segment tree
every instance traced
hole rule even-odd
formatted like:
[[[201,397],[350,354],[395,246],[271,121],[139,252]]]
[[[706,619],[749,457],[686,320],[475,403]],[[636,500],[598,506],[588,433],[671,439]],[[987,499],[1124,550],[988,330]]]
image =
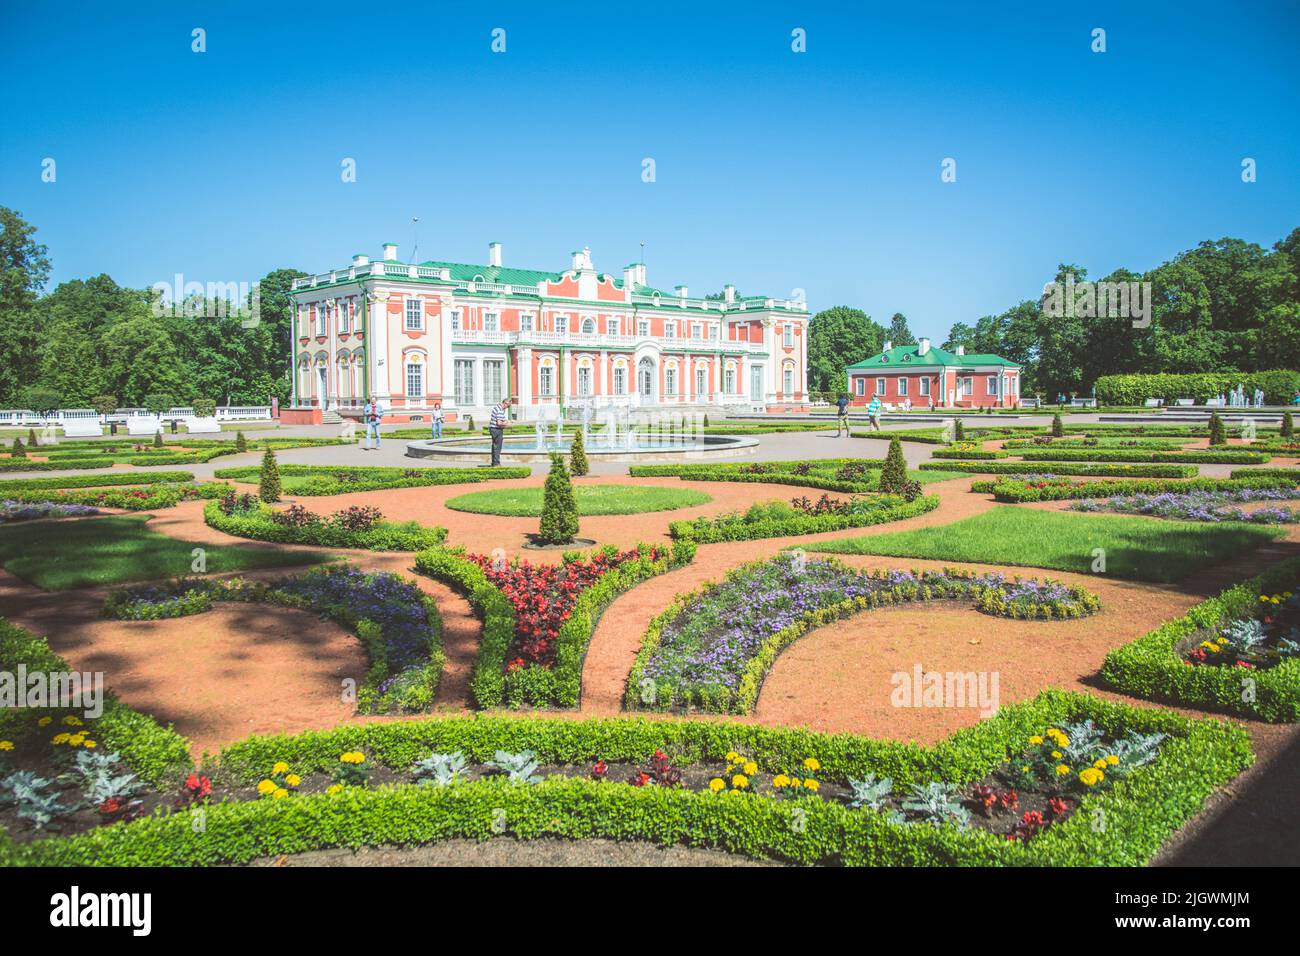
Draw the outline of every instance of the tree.
[[[276,457],[272,448],[268,444],[265,449],[261,465],[259,488],[259,498],[264,502],[278,502],[281,498],[281,480]]]
[[[815,314],[809,323],[808,372],[811,391],[838,392],[847,390],[845,368],[879,351],[884,339],[885,330],[861,310],[845,306],[836,306]]]
[[[149,314],[117,321],[103,333],[101,344],[104,366],[104,390],[113,392],[129,404],[139,403],[148,393],[189,394],[185,384],[185,369],[173,338],[161,320]]]
[[[947,351],[954,351],[958,346],[962,346],[968,351],[974,352],[979,350],[974,348],[975,336],[976,332],[974,328],[962,322],[956,322],[951,327],[947,337],[940,347]]]
[[[893,494],[902,494],[908,481],[906,464],[900,441],[897,437],[892,437],[879,480],[879,489],[882,493]]]
[[[1209,442],[1210,446],[1223,445],[1227,444],[1226,430],[1224,424],[1217,411],[1211,413],[1208,425],[1209,435]]]
[[[571,447],[569,467],[573,476],[586,476],[589,472],[589,464],[585,449],[585,441],[582,430],[578,430],[574,435]]]
[[[1288,411],[1283,414],[1280,430],[1280,437],[1287,438],[1292,438],[1294,435],[1294,427],[1292,413]]]
[[[551,470],[544,484],[542,509],[537,540],[545,544],[567,544],[573,541],[579,529],[577,509],[569,474],[562,456],[557,453],[551,453]]]
[[[908,345],[917,345],[917,340],[909,329],[906,317],[901,313],[896,313],[892,316],[887,337],[893,346]]]
[[[165,392],[150,393],[145,395],[143,405],[151,414],[160,415],[168,411],[174,407],[175,400],[172,394]]]
[[[62,396],[57,392],[50,389],[34,386],[30,386],[22,390],[20,399],[24,407],[36,413],[44,420],[60,408],[62,403]]]
[[[1053,415],[1050,433],[1053,438],[1059,438],[1064,437],[1065,433],[1062,417],[1059,412]]]
[[[107,415],[112,413],[118,408],[118,401],[116,395],[106,394],[101,394],[93,397],[91,401],[91,405],[100,415]]]
[[[0,205],[0,368],[5,372],[0,377],[0,407],[12,406],[20,390],[34,383],[39,365],[40,341],[34,306],[49,276],[50,264],[46,247],[34,239],[35,227],[27,223],[17,211]]]
[[[237,453],[243,453],[247,451],[247,441],[242,431],[237,431],[235,439],[235,449]]]
[[[267,370],[276,385],[275,392],[282,401],[286,400],[291,391],[290,384],[291,344],[293,332],[294,307],[290,295],[293,279],[306,277],[307,273],[291,268],[280,268],[269,273],[259,281],[260,313],[260,325],[267,337],[267,359],[269,366]]]
[[[161,430],[157,430],[154,435],[152,445],[156,448],[163,448],[165,444],[163,439]]]
[[[205,418],[209,418],[214,416],[216,411],[216,401],[211,398],[204,398],[195,398],[192,402],[192,406],[196,417]]]
[[[15,437],[11,449],[11,458],[15,459],[28,457],[26,449],[20,437]]]

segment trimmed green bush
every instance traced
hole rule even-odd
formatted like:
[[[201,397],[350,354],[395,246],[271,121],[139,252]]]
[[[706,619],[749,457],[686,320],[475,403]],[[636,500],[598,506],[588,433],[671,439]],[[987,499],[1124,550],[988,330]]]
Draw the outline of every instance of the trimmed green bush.
[[[1217,628],[1235,619],[1253,617],[1258,613],[1259,594],[1294,589],[1300,582],[1300,557],[1281,562],[1262,575],[1235,586],[1193,607],[1188,613],[1107,654],[1100,673],[1109,686],[1138,697],[1204,709],[1211,709],[1272,722],[1293,722],[1300,718],[1300,658],[1290,658],[1267,670],[1250,670],[1210,665],[1187,665],[1177,652],[1178,643],[1199,630]]]
[[[1166,492],[1183,493],[1195,491],[1228,491],[1236,489],[1296,488],[1296,479],[1262,476],[1250,472],[1249,477],[1225,479],[1219,478],[1200,478],[1180,480],[1143,479],[1090,482],[1034,484],[1010,478],[973,482],[971,490],[975,492],[992,493],[998,501],[1013,503],[1081,499],[1143,494],[1158,494]],[[1295,477],[1300,480],[1300,469]]]
[[[1258,388],[1263,389],[1265,402],[1269,404],[1285,404],[1290,402],[1300,386],[1300,371],[1288,370],[1275,371],[1172,374],[1129,374],[1101,376],[1096,380],[1096,395],[1100,404],[1142,406],[1147,399],[1159,398],[1170,404],[1181,398],[1192,398],[1201,404],[1240,385],[1249,393]]]
[[[1235,469],[1229,473],[1230,478],[1236,479],[1257,478],[1271,478],[1290,479],[1300,482],[1300,468],[1278,468],[1261,468]]]
[[[1054,462],[1058,461],[1075,462],[1169,462],[1211,464],[1241,464],[1264,463],[1270,459],[1268,455],[1241,446],[1239,450],[1230,450],[1226,447],[1210,450],[1170,451],[1157,451],[1081,448],[1077,449],[1061,447],[1039,449],[1024,449],[1019,452],[1025,462]]]
[[[1288,411],[1283,414],[1279,433],[1282,438],[1290,438],[1294,437],[1294,425],[1292,413]]]
[[[261,464],[259,486],[259,498],[264,502],[270,503],[281,501],[281,481],[275,454],[272,448],[268,446],[265,450]]]
[[[880,503],[878,508],[851,514],[820,514],[795,513],[776,516],[758,515],[752,518],[747,514],[669,522],[670,534],[676,541],[692,541],[698,544],[802,535],[864,527],[911,518],[935,509],[940,503],[936,495],[921,496],[910,502],[896,495],[882,495],[872,498]]]
[[[528,467],[468,468],[445,467],[409,468],[379,466],[363,467],[323,465],[288,464],[277,466],[282,480],[282,492],[295,496],[325,496],[356,492],[415,487],[478,483],[501,479],[528,477],[532,473]],[[261,473],[258,465],[215,469],[214,474],[217,478],[244,481],[258,477]]]
[[[11,449],[11,457],[14,459],[27,458],[27,452],[26,448],[19,437],[15,437]]]
[[[235,449],[236,453],[242,453],[248,450],[247,440],[242,431],[237,431],[235,438]]]
[[[580,429],[573,436],[570,454],[570,471],[573,476],[578,477],[589,474],[589,464],[585,449],[585,441],[583,433]]]
[[[991,474],[1035,474],[1048,473],[1067,476],[1118,477],[1191,478],[1199,473],[1194,465],[1184,464],[1115,464],[1055,462],[1047,463],[1028,461],[991,461],[987,462],[969,461],[958,462],[943,461],[939,462],[923,462],[917,467],[921,470],[952,471]]]
[[[572,542],[578,533],[579,527],[577,508],[569,475],[562,456],[557,453],[551,453],[551,470],[544,484],[542,509],[537,540],[546,544],[566,544]]]
[[[3,849],[3,863],[52,866],[97,865],[189,866],[236,863],[323,848],[420,844],[453,838],[488,839],[499,834],[499,819],[515,839],[548,838],[641,840],[662,845],[708,846],[747,856],[805,864],[904,866],[934,865],[1133,866],[1145,864],[1209,796],[1252,763],[1249,738],[1238,726],[1104,701],[1090,696],[1048,690],[927,748],[851,735],[713,721],[667,721],[630,718],[575,720],[492,717],[373,722],[286,737],[254,737],[221,751],[219,768],[251,784],[279,759],[305,772],[334,768],[342,752],[360,749],[387,766],[403,769],[432,752],[463,751],[471,760],[489,760],[496,750],[533,750],[543,762],[642,761],[661,748],[681,766],[720,760],[730,750],[743,751],[767,771],[787,767],[816,755],[826,780],[840,784],[872,774],[892,777],[896,790],[938,779],[965,787],[983,778],[1045,728],[1088,718],[1114,736],[1132,731],[1167,734],[1156,759],[1102,791],[1085,795],[1069,818],[1022,844],[976,828],[891,823],[887,814],[819,799],[782,800],[557,777],[526,787],[497,778],[442,787],[410,785],[211,805],[201,833],[186,813],[149,818]]]
[[[1063,420],[1059,412],[1053,415],[1050,432],[1052,437],[1063,437],[1065,433]]]
[[[1208,424],[1209,438],[1209,442],[1210,446],[1217,446],[1226,445],[1227,441],[1226,430],[1224,424],[1217,411],[1211,413]]]
[[[900,442],[897,438],[891,438],[879,481],[879,490],[886,494],[903,494],[907,480],[907,468]]]
[[[447,533],[447,528],[423,526],[414,521],[400,522],[377,521],[369,530],[353,531],[333,521],[322,521],[301,526],[278,523],[271,518],[272,508],[259,504],[252,512],[225,514],[219,501],[211,501],[204,508],[204,520],[209,526],[234,536],[269,542],[336,548],[366,549],[376,551],[418,551],[443,544]]]

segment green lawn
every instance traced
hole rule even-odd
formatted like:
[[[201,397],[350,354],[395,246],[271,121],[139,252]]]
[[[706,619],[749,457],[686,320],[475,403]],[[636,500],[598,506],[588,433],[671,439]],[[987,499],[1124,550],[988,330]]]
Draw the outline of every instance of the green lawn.
[[[946,525],[909,531],[848,538],[802,546],[805,551],[881,555],[1034,567],[1089,573],[1095,560],[1094,549],[1105,549],[1105,573],[1116,577],[1155,582],[1173,582],[1201,568],[1216,565],[1282,534],[1278,529],[1233,523],[1217,524],[1179,522],[1141,517],[1073,514],[1000,506],[985,513]]]
[[[206,553],[206,571],[212,573],[318,563],[332,559],[327,555],[314,552],[289,552],[241,545],[229,546],[204,545],[178,540],[146,529],[147,515],[130,515],[51,522],[31,522],[0,526],[0,567],[45,590],[54,591],[127,582],[175,578],[192,574],[193,548],[203,547]]]
[[[573,488],[580,516],[621,515],[672,510],[700,505],[712,500],[709,495],[692,489],[664,487],[611,485],[578,485]],[[454,510],[476,513],[510,516],[540,516],[542,503],[542,488],[516,488],[512,489],[497,489],[466,494],[447,500],[446,506]]]

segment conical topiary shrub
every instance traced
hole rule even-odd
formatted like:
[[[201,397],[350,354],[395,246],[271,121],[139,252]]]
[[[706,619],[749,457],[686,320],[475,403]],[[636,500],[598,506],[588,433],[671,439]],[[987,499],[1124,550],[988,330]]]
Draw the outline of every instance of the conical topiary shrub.
[[[236,452],[242,453],[247,451],[247,441],[242,431],[237,431],[235,439],[235,448]]]
[[[896,437],[890,439],[889,449],[882,470],[879,483],[879,490],[884,493],[895,494],[901,494],[904,490],[907,480],[907,469],[900,440]]]
[[[578,516],[569,473],[562,456],[557,453],[551,453],[551,468],[544,486],[543,501],[537,540],[544,544],[567,544],[572,542],[578,531]]]
[[[574,435],[571,448],[569,466],[572,476],[584,476],[589,474],[589,464],[585,449],[585,441],[583,433],[580,429]]]
[[[1064,437],[1065,433],[1063,421],[1060,414],[1058,412],[1053,416],[1050,433],[1052,437],[1057,438]]]
[[[1281,424],[1280,431],[1280,436],[1284,438],[1292,438],[1294,435],[1294,427],[1292,413],[1288,411],[1284,413]]]
[[[11,458],[27,458],[27,451],[20,437],[15,437],[11,451]]]
[[[953,420],[954,424],[953,435],[955,441],[963,441],[965,437],[964,426],[960,418],[954,418]]]
[[[265,450],[261,465],[259,488],[259,497],[264,502],[278,502],[281,498],[281,480],[277,461],[273,449],[268,446]]]
[[[37,447],[39,443],[34,429],[29,428],[27,447],[32,448]]]
[[[1209,442],[1210,446],[1221,445],[1227,444],[1226,434],[1226,430],[1223,422],[1216,411],[1211,414],[1209,421]]]

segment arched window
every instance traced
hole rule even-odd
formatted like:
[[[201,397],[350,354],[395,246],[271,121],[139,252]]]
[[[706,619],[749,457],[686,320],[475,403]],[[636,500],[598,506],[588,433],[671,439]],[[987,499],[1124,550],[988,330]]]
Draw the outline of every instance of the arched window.
[[[595,323],[594,319],[588,317],[583,319],[581,329],[582,334],[587,335],[595,334]]]

